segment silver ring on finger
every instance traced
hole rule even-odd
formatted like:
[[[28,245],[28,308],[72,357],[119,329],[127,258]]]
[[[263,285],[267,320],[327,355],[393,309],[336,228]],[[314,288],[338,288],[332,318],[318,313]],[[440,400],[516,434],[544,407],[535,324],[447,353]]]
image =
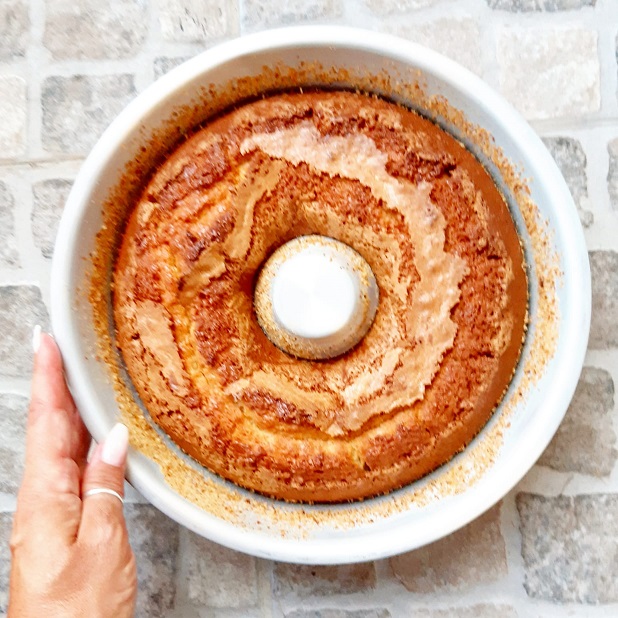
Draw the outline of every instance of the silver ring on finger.
[[[93,488],[88,490],[83,494],[83,498],[86,498],[95,495],[101,494],[105,494],[110,495],[115,497],[124,505],[124,499],[119,493],[114,490],[107,488]]]

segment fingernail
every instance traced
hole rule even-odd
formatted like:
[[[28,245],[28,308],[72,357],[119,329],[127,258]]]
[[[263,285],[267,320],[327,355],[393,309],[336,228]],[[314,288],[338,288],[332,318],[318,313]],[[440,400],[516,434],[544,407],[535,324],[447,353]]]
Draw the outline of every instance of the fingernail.
[[[33,351],[36,355],[40,347],[41,339],[41,326],[37,324],[33,330],[32,341],[32,345]]]
[[[121,423],[117,423],[112,429],[105,439],[101,451],[101,460],[105,463],[113,466],[120,467],[124,464],[126,458],[128,447],[128,430],[126,426]]]

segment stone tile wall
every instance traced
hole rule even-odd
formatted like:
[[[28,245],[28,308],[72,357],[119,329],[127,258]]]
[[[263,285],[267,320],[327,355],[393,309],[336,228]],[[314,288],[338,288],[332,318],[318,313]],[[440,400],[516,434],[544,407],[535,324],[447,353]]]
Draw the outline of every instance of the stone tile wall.
[[[138,558],[140,586],[138,617],[292,618],[383,618],[417,616],[423,618],[618,617],[618,471],[616,463],[618,348],[618,1],[604,0],[0,0],[0,342],[0,617],[6,613],[9,557],[7,542],[22,467],[24,424],[31,361],[30,334],[36,322],[49,329],[49,272],[57,224],[72,182],[85,155],[114,116],[143,88],[184,60],[225,39],[268,27],[302,23],[353,25],[396,34],[431,47],[461,62],[503,93],[529,120],[556,160],[572,192],[584,226],[592,273],[593,314],[589,349],[585,367],[567,417],[539,463],[502,502],[469,526],[430,546],[387,560],[350,566],[315,567],[281,564],[252,558],[218,546],[176,525],[132,492],[126,510],[131,539]]]

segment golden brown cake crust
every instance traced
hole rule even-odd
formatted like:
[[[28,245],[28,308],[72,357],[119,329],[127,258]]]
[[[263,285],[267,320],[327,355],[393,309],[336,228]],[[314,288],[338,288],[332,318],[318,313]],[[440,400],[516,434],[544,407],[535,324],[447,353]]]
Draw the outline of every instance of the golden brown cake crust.
[[[191,137],[158,169],[129,218],[114,272],[114,311],[118,343],[134,385],[154,420],[188,453],[214,471],[240,485],[281,499],[332,502],[361,498],[389,491],[423,476],[458,453],[485,424],[508,385],[522,345],[527,305],[527,285],[519,241],[503,198],[482,166],[454,139],[418,115],[382,100],[348,92],[314,92],[278,95],[245,105],[218,119]],[[328,361],[307,361],[290,357],[270,343],[260,328],[253,312],[253,286],[261,265],[282,243],[305,234],[323,234],[349,244],[367,260],[377,279],[381,295],[374,325],[361,343],[348,353]]]

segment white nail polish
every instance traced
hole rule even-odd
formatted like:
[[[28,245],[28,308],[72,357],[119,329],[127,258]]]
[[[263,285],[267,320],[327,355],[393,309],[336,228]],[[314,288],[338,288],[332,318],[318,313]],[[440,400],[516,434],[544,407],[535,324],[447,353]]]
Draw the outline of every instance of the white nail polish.
[[[41,326],[37,324],[33,330],[32,341],[32,345],[33,351],[36,355],[40,347],[41,339]]]
[[[125,460],[128,448],[128,430],[126,426],[121,423],[117,423],[112,429],[104,440],[101,452],[101,459],[103,462],[113,466],[119,467],[123,465]]]

